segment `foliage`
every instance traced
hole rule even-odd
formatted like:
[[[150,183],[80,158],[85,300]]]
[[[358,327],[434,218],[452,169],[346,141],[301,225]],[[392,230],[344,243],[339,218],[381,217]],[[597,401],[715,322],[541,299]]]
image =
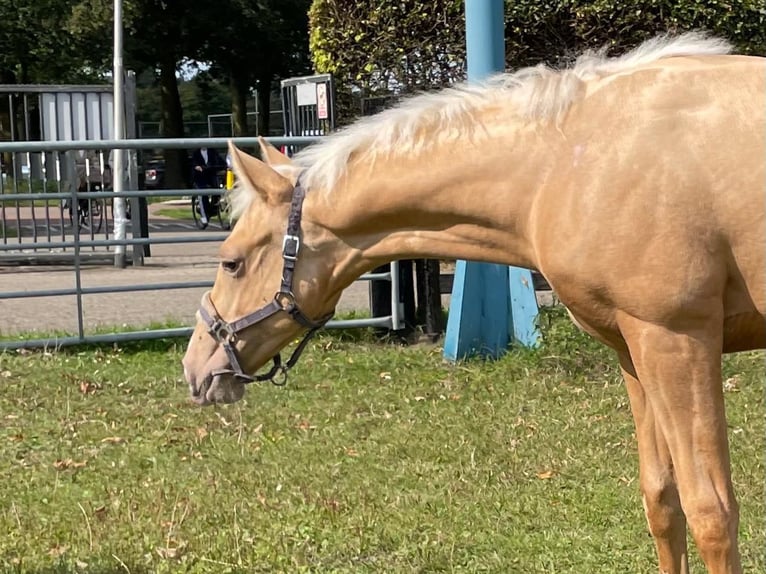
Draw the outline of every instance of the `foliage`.
[[[454,0],[441,0],[397,2],[338,0],[314,0],[309,13],[310,25],[310,48],[315,68],[319,73],[333,73],[336,84],[337,98],[342,118],[352,112],[351,90],[359,92],[363,98],[437,88],[462,78],[464,67],[464,40],[465,30],[462,2]]]
[[[257,86],[264,120],[268,118],[268,111],[273,82],[276,78],[308,72],[307,15],[310,0],[266,0],[259,2],[248,0],[222,0],[203,7],[202,19],[206,22],[218,22],[217,26],[207,26],[205,30],[200,32],[203,41],[196,55],[197,59],[211,63],[214,76],[226,81],[231,91],[231,106],[234,114],[235,134],[246,135],[246,101],[252,87]]]
[[[531,0],[506,1],[506,60],[510,68],[546,62],[554,65],[563,63],[585,50],[606,47],[613,53],[620,53],[658,34],[701,29],[730,40],[740,52],[766,54],[766,14],[764,0],[736,0],[724,2],[703,0],[633,0],[629,2],[614,0],[548,0],[542,5]]]
[[[316,69],[324,73],[328,72],[350,80],[360,87],[370,91],[397,89],[427,89],[448,84],[462,75],[463,59],[461,54],[464,41],[464,27],[461,23],[463,7],[453,0],[433,0],[429,2],[362,2],[318,0],[313,3],[310,14],[311,27],[310,44]]]
[[[94,77],[97,65],[90,56],[91,52],[84,51],[68,26],[70,15],[70,3],[63,0],[0,0],[0,83],[16,83],[75,82]]]
[[[349,105],[350,91],[360,92],[364,95],[436,88],[463,78],[465,69],[464,2],[445,0],[380,1],[314,0],[310,14],[310,49],[317,71],[333,73],[347,114],[358,112]],[[703,29],[729,39],[744,53],[766,54],[766,11],[763,0],[635,0],[628,2],[619,0],[507,0],[505,4],[506,66],[512,68],[544,62],[556,65],[564,63],[585,49],[607,47],[614,52],[622,52],[659,33]]]
[[[179,94],[183,109],[185,122],[206,122],[209,114],[224,113],[229,113],[230,107],[230,97],[228,87],[220,81],[215,79],[206,71],[200,71],[189,79],[179,79]],[[138,120],[145,122],[160,122],[162,118],[158,80],[153,72],[149,71],[137,78]]]
[[[380,345],[324,333],[307,351],[285,389],[251,385],[242,404],[199,410],[188,403],[179,365],[185,341],[155,341],[48,352],[0,354],[0,456],[5,462],[0,471],[0,570],[22,574],[42,572],[184,572],[198,574],[228,572],[442,572],[614,573],[655,571],[654,548],[646,530],[637,483],[636,447],[628,401],[613,359],[573,327],[558,310],[542,318],[543,346],[536,351],[514,350],[501,360],[445,364],[439,347]],[[745,571],[764,572],[764,421],[763,353],[749,353],[726,358],[724,368],[735,487],[741,504],[741,544]],[[691,568],[699,570],[699,559],[692,553]]]

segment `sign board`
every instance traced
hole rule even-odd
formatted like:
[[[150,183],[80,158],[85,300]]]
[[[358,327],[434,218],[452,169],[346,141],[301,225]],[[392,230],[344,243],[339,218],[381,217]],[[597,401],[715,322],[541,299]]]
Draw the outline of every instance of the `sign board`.
[[[317,97],[316,84],[312,83],[304,83],[296,85],[296,90],[297,106],[303,106],[316,105],[317,101]]]
[[[335,126],[334,94],[332,76],[329,74],[311,75],[282,80],[281,84],[283,115],[286,136],[306,136],[327,135],[333,131]],[[290,146],[288,152],[295,151]]]
[[[327,84],[316,84],[317,110],[317,115],[318,119],[328,119],[328,109],[327,88]]]

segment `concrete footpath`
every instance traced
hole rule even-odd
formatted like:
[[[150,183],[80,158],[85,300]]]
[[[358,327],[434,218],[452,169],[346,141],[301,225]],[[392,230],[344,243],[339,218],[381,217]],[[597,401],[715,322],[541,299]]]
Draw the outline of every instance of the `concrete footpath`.
[[[127,326],[143,328],[153,324],[171,322],[175,325],[193,325],[195,312],[206,287],[84,295],[82,299],[84,326],[88,333],[99,327]],[[108,264],[83,264],[81,271],[81,287],[121,286],[142,284],[147,285],[178,282],[212,282],[216,276],[218,243],[208,243],[151,245],[152,257],[145,258],[145,266],[120,269]],[[77,334],[77,300],[75,296],[59,296],[16,299],[0,299],[0,333],[5,334],[62,331]],[[75,288],[77,278],[71,265],[0,266],[0,293]],[[368,282],[356,282],[345,291],[338,307],[338,311],[369,309]],[[278,288],[279,277],[274,277],[274,290]]]

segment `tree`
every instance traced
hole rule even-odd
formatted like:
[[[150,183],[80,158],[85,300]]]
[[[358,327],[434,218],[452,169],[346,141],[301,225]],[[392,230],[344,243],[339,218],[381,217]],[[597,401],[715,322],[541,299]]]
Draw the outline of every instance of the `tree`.
[[[183,3],[169,2],[162,0],[123,0],[124,56],[126,67],[139,71],[150,69],[156,71],[161,97],[161,132],[164,137],[184,137],[183,114],[180,102],[177,73],[179,64],[188,54],[194,51],[193,39],[188,32],[191,27],[188,20],[193,19],[197,2],[188,1]],[[91,52],[111,57],[113,34],[113,0],[79,0],[73,5],[69,28],[85,47],[89,45]],[[173,187],[185,187],[188,169],[184,150],[165,150],[166,170],[166,182]]]
[[[71,3],[64,0],[0,0],[0,83],[6,84],[92,81],[99,78],[103,68],[99,59],[88,57],[90,53],[82,49],[77,37],[73,36],[69,26],[71,18]]]
[[[309,0],[263,0],[256,2],[249,0],[223,0],[207,5],[208,18],[214,18],[218,25],[206,32],[204,41],[196,58],[212,63],[212,73],[226,80],[230,86],[234,131],[234,135],[247,135],[246,101],[252,87],[258,87],[259,108],[263,116],[262,131],[268,134],[268,124],[271,92],[274,79],[279,76],[307,72],[310,68],[308,54],[308,16]]]

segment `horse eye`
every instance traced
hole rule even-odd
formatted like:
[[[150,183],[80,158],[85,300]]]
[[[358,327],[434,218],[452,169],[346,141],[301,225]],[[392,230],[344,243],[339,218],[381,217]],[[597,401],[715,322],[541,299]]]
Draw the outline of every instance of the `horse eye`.
[[[241,267],[242,261],[240,260],[226,259],[221,261],[220,265],[225,272],[233,275],[237,273]]]

